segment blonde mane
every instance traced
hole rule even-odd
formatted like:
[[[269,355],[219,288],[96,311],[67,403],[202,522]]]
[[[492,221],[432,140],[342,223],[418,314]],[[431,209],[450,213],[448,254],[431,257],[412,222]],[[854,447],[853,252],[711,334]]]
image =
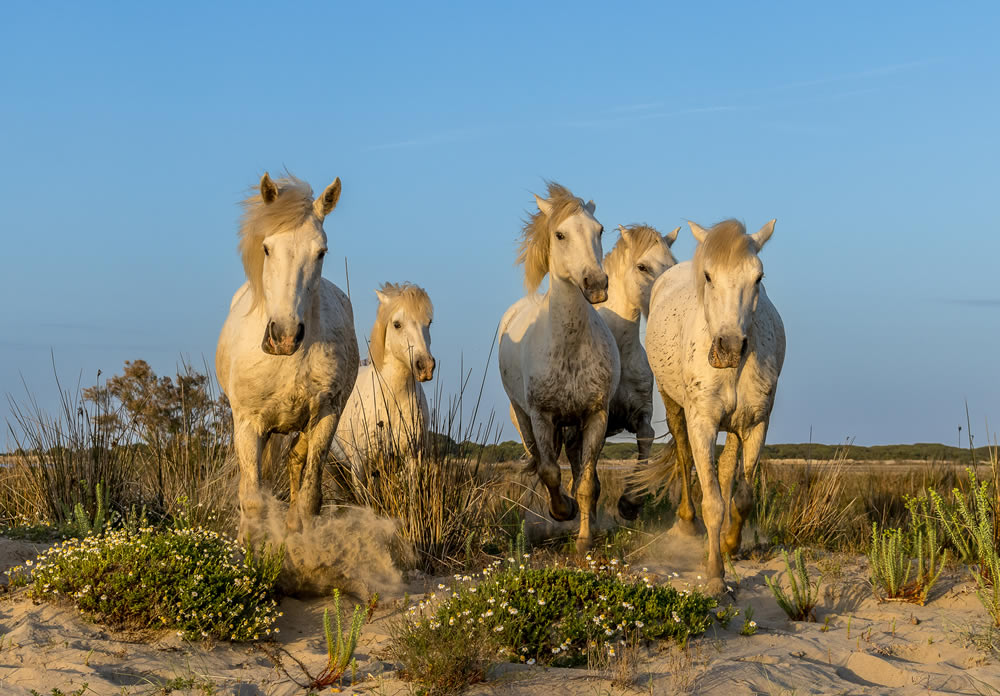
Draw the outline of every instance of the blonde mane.
[[[621,233],[613,249],[605,255],[603,263],[605,272],[609,275],[620,275],[631,261],[640,257],[648,250],[657,244],[664,243],[660,234],[654,227],[643,224],[633,224],[625,228],[629,233],[635,247],[631,249],[631,256],[628,242]],[[668,254],[673,259],[672,253],[668,250]]]
[[[724,270],[737,268],[749,258],[756,256],[756,249],[751,236],[746,234],[745,225],[734,219],[729,219],[718,223],[709,229],[706,237],[696,248],[693,258],[693,263],[698,296],[702,296],[705,281],[704,270],[707,262],[711,261],[714,268]]]
[[[252,309],[257,307],[263,300],[262,270],[264,261],[263,240],[268,236],[284,228],[293,228],[302,224],[310,215],[314,215],[312,189],[307,183],[289,175],[274,182],[279,192],[277,197],[272,203],[265,203],[258,190],[242,201],[243,213],[240,226],[238,247],[252,295]]]
[[[395,310],[401,306],[406,313],[414,317],[421,323],[430,323],[433,318],[433,306],[427,292],[414,284],[406,282],[400,284],[385,283],[379,288],[379,292],[386,296],[388,301],[380,302],[371,334],[369,346],[369,359],[378,371],[383,368],[386,330],[388,322]]]
[[[529,293],[535,293],[549,269],[549,250],[551,230],[573,214],[583,210],[584,202],[575,196],[566,188],[555,182],[547,182],[548,201],[552,206],[552,219],[540,210],[535,212],[525,222],[516,263],[524,265],[525,275],[525,286]]]

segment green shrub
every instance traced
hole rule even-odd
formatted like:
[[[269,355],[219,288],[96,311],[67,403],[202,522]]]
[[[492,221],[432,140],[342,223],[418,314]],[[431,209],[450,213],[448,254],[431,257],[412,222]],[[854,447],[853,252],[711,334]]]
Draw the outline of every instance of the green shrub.
[[[488,568],[478,585],[470,576],[459,577],[454,588],[442,588],[443,598],[411,607],[402,636],[410,644],[453,645],[487,642],[494,657],[567,666],[586,663],[588,645],[595,642],[598,648],[619,644],[628,633],[640,640],[671,639],[683,645],[690,636],[703,633],[712,622],[716,600],[692,591],[678,591],[670,586],[656,586],[622,572],[620,564],[614,561],[599,569],[594,562],[591,569],[563,568],[530,569],[512,555],[503,568]]]
[[[58,544],[36,558],[8,572],[16,584],[27,584],[35,599],[68,601],[97,622],[119,629],[174,628],[184,639],[195,640],[208,637],[237,641],[257,640],[278,630],[270,628],[278,616],[276,582],[282,567],[283,553],[243,551],[231,538],[200,528],[162,530],[145,526],[133,532],[125,529]]]
[[[339,589],[334,589],[333,593],[336,630],[331,623],[329,609],[324,610],[323,623],[327,649],[327,663],[324,669],[310,684],[310,688],[321,688],[337,684],[349,668],[356,670],[356,661],[353,656],[367,614],[359,606],[355,606],[348,633],[344,633]],[[376,593],[368,605],[373,609],[377,599]]]
[[[769,577],[765,577],[765,582],[771,590],[777,603],[791,620],[800,621],[815,621],[814,610],[818,603],[819,589],[821,578],[817,579],[815,583],[810,582],[807,570],[801,549],[796,549],[794,555],[795,565],[790,561],[787,551],[781,550],[786,564],[791,596],[787,595],[778,582]]]

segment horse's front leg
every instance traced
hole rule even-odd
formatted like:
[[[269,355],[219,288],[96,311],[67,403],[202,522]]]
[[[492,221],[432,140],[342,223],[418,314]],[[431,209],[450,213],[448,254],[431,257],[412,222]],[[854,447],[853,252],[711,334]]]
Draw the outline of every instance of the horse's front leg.
[[[743,476],[736,475],[737,483],[731,507],[731,518],[726,537],[725,544],[734,549],[738,549],[741,543],[742,531],[743,526],[751,511],[753,503],[753,497],[751,487],[765,440],[768,424],[765,422],[754,425],[743,440]]]
[[[724,589],[724,571],[720,546],[720,539],[724,506],[724,501],[715,467],[714,449],[718,431],[717,420],[694,413],[687,413],[687,417],[690,446],[702,491],[702,511],[708,535],[708,552],[706,572],[708,577],[707,588],[708,592],[714,595],[721,595]]]
[[[577,552],[583,554],[591,548],[592,542],[591,517],[596,515],[596,508],[600,493],[600,484],[597,472],[597,462],[604,444],[607,426],[608,414],[605,408],[588,417],[583,427],[582,438],[582,470],[576,492],[576,497],[580,513],[580,527],[576,544]]]
[[[567,521],[574,518],[577,512],[576,502],[564,493],[561,486],[561,475],[558,463],[558,456],[561,445],[561,431],[547,415],[535,412],[530,415],[530,426],[537,455],[537,472],[540,479],[547,489],[550,497],[550,516],[557,521]]]
[[[252,531],[261,524],[264,513],[264,501],[260,490],[261,460],[266,438],[250,420],[236,420],[234,426],[234,443],[240,470],[239,489],[240,521],[238,537],[241,541],[252,542]]]
[[[661,395],[664,402],[669,429],[674,438],[676,458],[676,466],[681,478],[681,493],[677,511],[677,527],[683,533],[693,537],[697,531],[694,521],[695,517],[695,511],[691,499],[691,470],[693,463],[692,450],[688,435],[688,425],[683,408],[665,393],[661,391]]]
[[[728,554],[738,549],[739,543],[739,534],[734,538],[731,534],[734,516],[738,516],[733,498],[734,482],[738,478],[739,452],[740,437],[733,433],[727,433],[725,445],[718,462],[718,471],[720,490],[723,497],[724,507],[723,528],[726,532],[720,540],[722,553]]]
[[[651,413],[645,411],[637,418],[638,422],[635,426],[638,452],[637,468],[643,469],[648,467],[651,446],[655,436],[655,432],[651,424]],[[617,503],[619,515],[626,520],[635,520],[641,511],[643,500],[643,494],[626,487]]]
[[[301,477],[309,447],[308,439],[304,433],[298,433],[293,447],[288,456],[287,468],[290,488],[290,506],[294,506],[298,496],[299,488],[301,484]]]
[[[298,498],[289,508],[287,523],[289,531],[301,531],[306,519],[318,515],[322,505],[322,472],[324,463],[339,420],[339,414],[328,411],[313,421],[307,433],[303,433],[303,438],[308,438],[308,450],[301,477]]]

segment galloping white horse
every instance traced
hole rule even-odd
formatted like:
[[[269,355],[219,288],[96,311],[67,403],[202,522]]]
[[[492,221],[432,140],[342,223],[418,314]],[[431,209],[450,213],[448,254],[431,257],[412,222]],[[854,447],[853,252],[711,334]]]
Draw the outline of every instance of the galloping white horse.
[[[248,281],[235,293],[217,345],[216,372],[221,388],[231,402],[234,420],[234,442],[240,466],[241,537],[248,536],[249,526],[263,515],[260,476],[262,451],[271,433],[301,432],[288,464],[292,500],[288,516],[289,529],[300,530],[305,516],[319,513],[322,502],[321,481],[323,461],[358,372],[358,351],[351,305],[344,292],[321,276],[327,240],[322,221],[336,206],[342,186],[338,177],[315,202],[309,185],[291,176],[274,181],[265,173],[260,182],[260,193],[245,199],[239,247]]]
[[[653,378],[639,334],[641,316],[648,317],[651,290],[656,279],[665,271],[677,263],[670,250],[681,228],[674,229],[670,234],[661,236],[657,230],[646,225],[634,225],[627,227],[619,226],[621,237],[604,259],[604,268],[609,276],[608,300],[595,307],[613,334],[620,354],[621,366],[620,382],[610,404],[607,437],[626,431],[636,434],[639,466],[645,466],[655,434],[651,424],[653,408]],[[633,498],[627,489],[618,502],[619,514],[626,519],[635,519],[641,507],[641,498]]]
[[[379,443],[390,442],[393,450],[400,453],[411,453],[424,442],[429,422],[428,403],[421,383],[433,378],[435,360],[430,351],[430,327],[433,317],[433,306],[425,290],[409,283],[399,284],[385,283],[376,293],[379,305],[369,344],[370,364],[361,369],[337,430],[334,451],[338,459],[350,463],[355,475],[361,475],[366,453]]]
[[[785,352],[785,336],[782,320],[762,287],[763,266],[757,254],[773,234],[774,219],[750,236],[741,223],[729,219],[707,230],[690,222],[693,234],[699,243],[692,261],[679,264],[663,274],[653,287],[646,340],[650,363],[665,405],[669,427],[676,443],[676,458],[683,477],[683,499],[677,514],[690,528],[693,517],[689,489],[692,456],[703,492],[702,510],[708,533],[708,591],[719,595],[724,588],[722,553],[738,547],[743,519],[749,508],[749,491],[739,504],[732,504],[733,481],[737,476],[738,445],[742,444],[744,474],[751,481],[764,443]],[[715,471],[715,444],[719,430],[730,433]],[[730,523],[726,539],[720,539],[724,521]]]
[[[576,545],[579,553],[589,549],[592,539],[590,520],[601,490],[595,466],[605,438],[610,400],[619,383],[619,354],[613,335],[591,305],[608,300],[608,277],[601,267],[601,236],[603,228],[594,217],[594,202],[584,203],[561,185],[549,183],[547,200],[535,196],[539,210],[525,223],[518,261],[525,266],[525,285],[530,294],[509,308],[500,322],[499,359],[502,380],[513,407],[519,430],[531,458],[531,466],[549,491],[551,517],[561,521],[574,518],[579,508],[580,527]],[[563,493],[558,462],[566,428],[565,448],[572,468],[575,501]],[[543,295],[535,294],[545,274],[549,275],[549,290]]]

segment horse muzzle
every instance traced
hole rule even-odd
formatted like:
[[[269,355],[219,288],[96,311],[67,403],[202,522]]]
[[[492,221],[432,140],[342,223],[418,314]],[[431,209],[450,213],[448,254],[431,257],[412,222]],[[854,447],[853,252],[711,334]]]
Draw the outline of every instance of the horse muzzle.
[[[294,334],[283,330],[272,320],[267,327],[261,345],[262,350],[267,354],[279,356],[288,356],[294,354],[300,346],[304,337],[305,328],[303,323],[298,322]]]
[[[709,351],[708,358],[709,364],[714,368],[718,369],[737,368],[746,353],[748,342],[746,338],[726,337],[717,337],[713,341]]]
[[[429,356],[417,358],[414,364],[414,374],[418,382],[426,382],[431,380],[436,366],[436,362],[434,358]]]
[[[608,286],[609,282],[607,273],[602,272],[590,273],[584,275],[582,291],[589,303],[594,304],[598,304],[607,301],[608,297]]]

